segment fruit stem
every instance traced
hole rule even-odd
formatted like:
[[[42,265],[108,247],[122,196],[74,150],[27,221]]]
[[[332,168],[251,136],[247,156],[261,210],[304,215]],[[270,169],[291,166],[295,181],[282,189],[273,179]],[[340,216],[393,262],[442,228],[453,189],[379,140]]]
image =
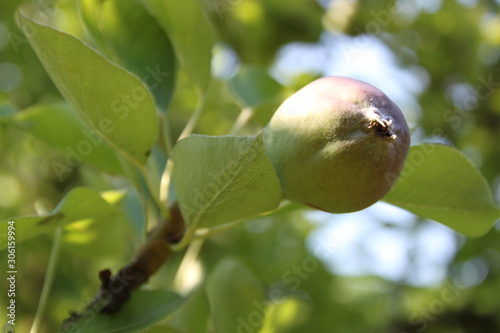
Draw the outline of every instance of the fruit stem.
[[[397,137],[391,130],[391,129],[393,122],[392,118],[383,119],[377,111],[375,111],[375,117],[372,118],[369,123],[368,128],[373,128],[381,135],[385,137],[393,139],[393,140],[397,138]]]

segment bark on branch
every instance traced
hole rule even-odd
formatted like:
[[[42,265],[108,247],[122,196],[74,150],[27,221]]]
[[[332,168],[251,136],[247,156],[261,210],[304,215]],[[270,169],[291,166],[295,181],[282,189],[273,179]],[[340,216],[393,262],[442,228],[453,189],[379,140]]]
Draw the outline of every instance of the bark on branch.
[[[91,309],[102,313],[112,313],[118,311],[128,299],[133,291],[138,288],[149,280],[167,260],[173,252],[169,246],[177,243],[181,240],[184,233],[185,225],[178,204],[174,204],[169,210],[170,214],[170,218],[160,221],[158,224],[150,233],[147,240],[139,250],[133,260],[128,264],[123,267],[113,276],[109,269],[105,269],[99,272],[99,277],[101,285],[94,298],[87,306],[87,309]],[[76,313],[71,313],[71,317],[64,321],[63,327],[79,319],[83,315]]]

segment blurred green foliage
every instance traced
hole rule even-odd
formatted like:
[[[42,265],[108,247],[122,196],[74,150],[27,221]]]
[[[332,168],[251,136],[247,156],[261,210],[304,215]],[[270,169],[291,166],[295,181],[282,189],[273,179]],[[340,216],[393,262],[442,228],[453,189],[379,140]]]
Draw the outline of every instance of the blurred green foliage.
[[[314,228],[305,209],[293,205],[276,213],[211,236],[197,252],[194,246],[176,256],[151,280],[151,287],[187,291],[213,273],[217,275],[229,260],[238,261],[242,268],[237,272],[258,281],[267,297],[265,302],[257,294],[248,316],[241,318],[241,332],[286,332],[307,332],[393,333],[410,332],[449,333],[500,332],[500,301],[496,292],[500,286],[500,234],[497,227],[479,239],[465,239],[457,234],[455,239],[458,250],[448,265],[443,284],[430,287],[421,287],[372,275],[349,277],[330,272],[322,260],[343,248],[312,245],[320,259],[306,245],[306,239]],[[393,51],[399,67],[407,69],[421,68],[425,74],[417,76],[426,89],[415,95],[422,111],[414,132],[424,139],[438,139],[456,146],[477,164],[498,199],[500,180],[500,3],[494,0],[462,1],[405,1],[334,0],[329,6],[312,0],[203,0],[202,4],[219,44],[213,50],[228,49],[239,63],[266,71],[279,58],[279,50],[289,42],[317,43],[322,33],[361,36],[367,33],[379,39]],[[90,164],[81,164],[60,178],[52,166],[54,162],[64,163],[66,152],[6,124],[4,118],[38,104],[61,101],[61,97],[15,22],[16,0],[2,0],[0,8],[0,218],[47,213],[74,187],[84,185],[102,191],[130,186],[123,178],[106,175]],[[61,248],[55,278],[41,332],[55,332],[70,310],[81,310],[98,287],[97,272],[107,267],[115,271],[125,263],[144,237],[141,231],[113,246],[116,255],[94,255],[88,250],[100,245],[84,240],[73,246],[69,240]],[[20,244],[17,248],[17,332],[27,332],[33,322],[53,240],[50,234]],[[232,97],[227,80],[213,77],[207,89],[205,110],[195,128],[195,133],[217,135],[230,133],[246,96]],[[199,287],[184,307],[162,323],[173,332],[215,332],[214,324],[208,318],[210,301]],[[34,2],[49,24],[77,36],[90,45],[95,45],[90,34],[80,22],[75,2],[67,0]],[[170,101],[168,117],[175,138],[180,134],[196,106],[197,87],[190,82],[188,73],[180,70],[177,75],[174,94]],[[264,126],[279,102],[273,97],[258,105],[242,133],[253,134]],[[141,205],[134,191],[116,205],[125,206],[135,230],[142,230],[147,209]],[[284,93],[292,91],[319,74],[303,72],[282,88]],[[2,271],[2,293],[0,297],[0,325],[5,319],[5,279]],[[409,276],[416,267],[418,252],[409,252]],[[415,231],[427,222],[415,219]],[[187,268],[181,264],[183,254],[189,259]],[[0,251],[0,261],[3,268],[6,252]],[[464,275],[477,283],[467,284]],[[245,84],[233,78],[232,84]],[[379,220],[381,227],[390,222]],[[117,236],[108,240],[117,242]]]

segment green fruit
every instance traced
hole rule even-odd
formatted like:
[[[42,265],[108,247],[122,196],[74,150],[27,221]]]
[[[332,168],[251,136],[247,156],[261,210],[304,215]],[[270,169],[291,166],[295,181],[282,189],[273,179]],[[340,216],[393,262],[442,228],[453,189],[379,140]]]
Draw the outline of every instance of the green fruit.
[[[312,82],[298,91],[282,103],[264,130],[264,142],[267,153],[276,171],[287,199],[329,212],[340,213],[357,211],[366,208],[381,199],[391,188],[401,172],[410,144],[409,130],[401,110],[383,92],[371,85],[357,80],[339,77],[325,77]]]

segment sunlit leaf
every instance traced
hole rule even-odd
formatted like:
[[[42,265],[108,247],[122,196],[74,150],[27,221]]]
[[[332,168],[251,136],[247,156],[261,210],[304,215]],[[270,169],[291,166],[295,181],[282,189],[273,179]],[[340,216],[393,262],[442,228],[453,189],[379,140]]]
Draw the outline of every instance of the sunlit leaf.
[[[152,93],[160,110],[165,111],[173,93],[175,80],[175,58],[171,44],[165,33],[152,16],[148,13],[144,7],[134,1],[122,1],[118,0],[96,1],[80,0],[80,11],[86,23],[94,38],[104,44],[104,48],[110,55],[113,61],[135,74],[145,83]]]
[[[37,216],[15,217],[0,221],[0,227],[7,231],[8,221],[15,221],[16,240],[17,244],[45,233],[54,231],[57,227],[63,227],[69,224],[77,222],[84,223],[106,223],[113,218],[120,218],[125,219],[123,212],[118,208],[112,205],[102,198],[98,192],[89,188],[80,187],[74,189],[65,196],[54,210],[50,214],[43,216]],[[0,249],[7,247],[7,238],[0,238]]]
[[[199,135],[193,135],[176,143],[172,156],[174,163],[173,180],[177,196],[182,212],[187,223],[191,228],[204,227],[210,227],[258,215],[276,209],[281,199],[281,188],[273,167],[266,155],[262,141],[262,134],[254,136],[220,136],[216,137]]]
[[[118,213],[106,218],[94,219],[86,219],[66,225],[64,231],[62,238],[63,242],[62,245],[66,251],[73,253],[77,256],[93,259],[104,257],[115,257],[120,255],[123,251],[124,243],[133,244],[134,236],[134,230],[127,214],[120,210]],[[113,190],[100,193],[100,196],[107,202],[115,207],[119,208],[120,203],[124,198],[127,192]],[[99,247],[94,245],[99,243]]]
[[[36,22],[27,16],[24,9],[18,11],[18,19],[19,25],[50,76],[61,93],[80,113],[91,126],[99,131],[108,142],[132,161],[138,164],[144,164],[158,135],[158,122],[153,98],[143,83],[135,76],[110,62],[75,37]]]
[[[270,302],[269,307],[266,308],[264,323],[262,329],[257,332],[259,333],[269,333],[289,331],[306,322],[312,306],[303,300],[297,298],[286,296],[278,302]]]
[[[411,147],[403,172],[392,190],[383,200],[387,202],[405,209],[417,215],[438,221],[470,237],[480,236],[486,233],[500,216],[500,209],[494,204],[490,188],[476,167],[462,154],[457,150],[448,146],[433,144],[425,144]]]

